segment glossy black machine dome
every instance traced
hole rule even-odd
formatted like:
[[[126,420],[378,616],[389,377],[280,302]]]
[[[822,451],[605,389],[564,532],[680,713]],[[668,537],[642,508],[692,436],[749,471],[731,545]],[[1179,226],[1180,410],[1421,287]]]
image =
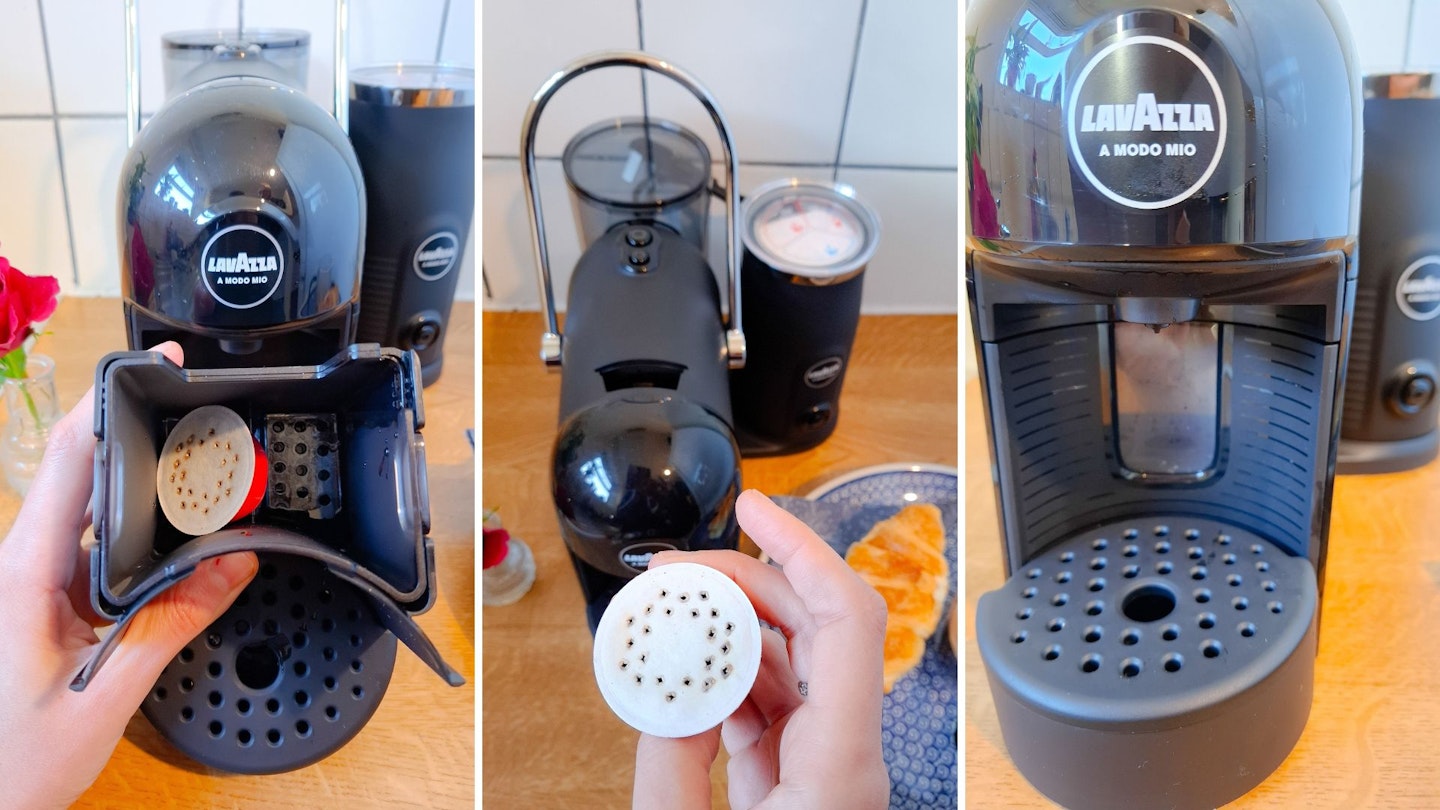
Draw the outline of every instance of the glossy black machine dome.
[[[221,367],[323,362],[353,340],[364,239],[365,203],[363,183],[353,148],[336,120],[299,91],[267,78],[239,76],[207,81],[171,99],[137,135],[123,165],[117,206],[125,313],[131,348],[143,348],[171,338],[185,346],[188,366]]]

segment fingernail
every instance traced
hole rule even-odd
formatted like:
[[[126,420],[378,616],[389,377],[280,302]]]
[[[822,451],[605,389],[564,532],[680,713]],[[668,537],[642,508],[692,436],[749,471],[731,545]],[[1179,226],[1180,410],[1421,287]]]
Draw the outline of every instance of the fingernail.
[[[223,585],[224,592],[237,590],[249,582],[258,570],[258,558],[252,553],[237,553],[220,556],[210,562],[210,576]]]
[[[677,560],[682,556],[682,552],[676,551],[662,551],[652,555],[647,565],[647,569],[658,564],[662,565]]]

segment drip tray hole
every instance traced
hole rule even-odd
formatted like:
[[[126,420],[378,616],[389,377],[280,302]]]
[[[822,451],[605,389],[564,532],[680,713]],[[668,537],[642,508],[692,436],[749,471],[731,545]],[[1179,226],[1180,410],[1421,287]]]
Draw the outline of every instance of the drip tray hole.
[[[1177,604],[1177,597],[1171,589],[1159,584],[1146,584],[1131,591],[1122,599],[1121,608],[1123,615],[1133,621],[1142,623],[1157,621],[1166,617],[1174,610]]]
[[[237,653],[235,666],[238,679],[246,686],[255,690],[266,690],[273,686],[279,678],[282,664],[280,654],[267,642],[258,642],[245,645]]]

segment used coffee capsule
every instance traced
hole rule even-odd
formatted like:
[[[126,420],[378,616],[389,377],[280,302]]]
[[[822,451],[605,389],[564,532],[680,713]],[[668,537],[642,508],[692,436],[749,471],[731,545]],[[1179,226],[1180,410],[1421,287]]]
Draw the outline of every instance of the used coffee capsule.
[[[175,528],[188,535],[197,536],[208,534],[249,515],[258,507],[265,493],[267,462],[263,449],[253,437],[246,422],[234,411],[223,406],[211,405],[193,410],[180,420],[166,438],[157,470],[157,494],[163,514]]]
[[[752,604],[729,576],[696,563],[676,563],[648,570],[627,583],[612,599],[600,622],[595,637],[593,665],[602,696],[617,716],[633,728],[655,736],[675,738],[695,735],[717,726],[740,706],[758,675],[761,651],[760,627]]]

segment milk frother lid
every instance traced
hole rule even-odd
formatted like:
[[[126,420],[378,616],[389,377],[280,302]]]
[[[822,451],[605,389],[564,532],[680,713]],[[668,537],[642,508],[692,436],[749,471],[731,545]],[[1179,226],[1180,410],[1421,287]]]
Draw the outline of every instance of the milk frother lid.
[[[446,107],[473,106],[475,101],[474,69],[459,66],[429,63],[396,63],[359,68],[350,72],[350,100],[384,106],[407,107]]]
[[[863,269],[873,256],[878,243],[880,223],[874,211],[858,199],[852,186],[841,183],[825,183],[788,178],[767,183],[755,190],[746,201],[742,217],[742,236],[746,249],[772,269],[818,281],[840,281]]]
[[[1365,77],[1363,81],[1363,95],[1366,100],[1375,99],[1435,99],[1437,87],[1434,73],[1422,72],[1413,73],[1373,74]]]

